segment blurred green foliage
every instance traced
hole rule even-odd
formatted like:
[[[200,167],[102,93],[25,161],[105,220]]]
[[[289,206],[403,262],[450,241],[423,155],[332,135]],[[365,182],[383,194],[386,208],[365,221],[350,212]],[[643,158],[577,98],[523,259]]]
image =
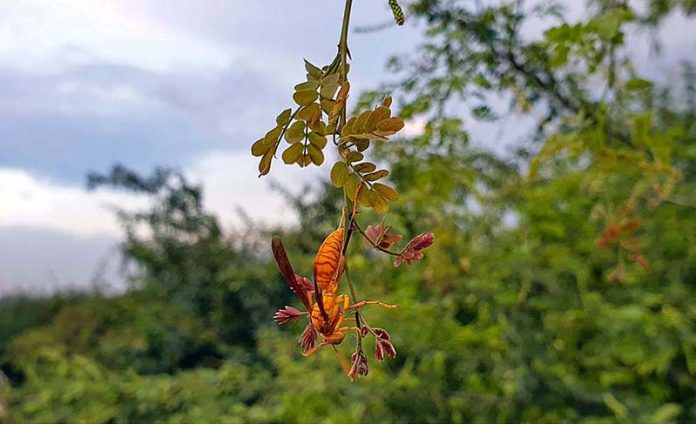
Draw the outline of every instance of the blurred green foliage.
[[[90,177],[92,185],[108,185],[147,194],[155,200],[147,211],[119,211],[125,229],[124,258],[136,270],[129,292],[110,297],[93,294],[63,295],[39,299],[23,297],[0,300],[0,421],[17,422],[510,422],[659,423],[696,421],[696,264],[696,72],[685,63],[681,79],[664,83],[637,74],[624,43],[627,30],[657,26],[670,13],[694,13],[693,1],[647,1],[644,8],[607,0],[591,1],[587,20],[569,23],[559,7],[520,9],[519,3],[476,7],[468,2],[423,0],[410,3],[411,17],[426,22],[428,39],[415,55],[391,61],[399,81],[362,96],[366,105],[390,90],[396,94],[404,117],[427,121],[423,134],[384,143],[376,159],[391,165],[392,179],[403,196],[388,213],[388,222],[408,235],[433,230],[437,240],[422,262],[395,271],[389,259],[354,244],[350,266],[360,295],[402,305],[400,311],[367,310],[366,318],[388,329],[399,355],[394,360],[371,364],[369,376],[350,384],[329,352],[303,359],[296,344],[302,324],[279,328],[270,321],[275,309],[295,302],[269,257],[270,230],[252,227],[242,233],[223,235],[216,218],[203,210],[201,191],[176,172],[161,169],[147,179],[118,166],[110,174]],[[288,197],[301,219],[298,228],[281,230],[295,267],[307,274],[318,243],[336,224],[341,193],[326,183],[308,197]],[[509,112],[536,118],[537,132],[520,137],[513,154],[493,153],[470,145],[466,122],[473,119],[492,122]],[[523,35],[523,27],[533,18],[550,23],[548,31],[536,38]],[[359,220],[376,223],[379,217],[363,212]],[[510,102],[502,109],[497,95]]]

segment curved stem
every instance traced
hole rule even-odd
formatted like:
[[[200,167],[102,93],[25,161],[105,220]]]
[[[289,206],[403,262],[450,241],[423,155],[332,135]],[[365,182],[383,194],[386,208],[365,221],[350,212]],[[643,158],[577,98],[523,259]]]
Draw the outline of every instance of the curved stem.
[[[352,6],[352,0],[346,0],[344,11],[341,33],[338,48],[339,48],[339,52],[341,64],[341,82],[346,81],[347,77],[347,67],[348,45],[348,35],[349,29],[350,17]]]
[[[355,228],[371,245],[373,247],[376,249],[393,256],[398,256],[402,253],[400,252],[394,252],[387,249],[383,248],[370,239],[365,232],[359,225],[357,221],[353,223]]]
[[[274,158],[275,156],[278,148],[281,143],[286,132],[295,117],[299,112],[302,107],[298,107],[291,115],[289,120],[282,130],[276,143],[275,142],[274,151]]]
[[[340,64],[340,81],[342,84],[347,82],[347,76],[348,70],[347,61],[349,53],[348,52],[348,36],[350,20],[350,16],[352,7],[352,0],[346,0],[344,11],[342,27],[338,48],[339,48]],[[341,122],[336,128],[340,130],[347,120],[346,104],[341,112]]]
[[[353,303],[355,303],[357,298],[354,286],[350,277],[349,268],[346,262],[344,269],[344,274],[348,283],[349,289]],[[357,348],[360,349],[362,345],[362,341],[361,328],[362,327],[360,314],[358,310],[355,310],[355,317],[356,327],[358,328],[357,335]]]
[[[345,5],[341,33],[339,42],[340,78],[341,85],[347,83],[347,79],[348,67],[347,63],[348,57],[348,35],[352,5],[352,0],[346,0]],[[357,202],[353,201],[344,193],[344,210],[345,212],[351,203],[351,210],[350,219],[344,220],[344,242],[342,254],[346,256],[351,234],[354,228],[355,209],[357,208]],[[351,297],[354,303],[357,298],[354,286],[350,277],[349,268],[347,258],[344,267],[344,274],[348,283]],[[338,135],[347,121],[347,104],[343,106],[337,127]],[[358,351],[362,349],[362,340],[361,331],[357,330],[357,347]],[[361,329],[361,319],[359,311],[355,311],[356,328]]]

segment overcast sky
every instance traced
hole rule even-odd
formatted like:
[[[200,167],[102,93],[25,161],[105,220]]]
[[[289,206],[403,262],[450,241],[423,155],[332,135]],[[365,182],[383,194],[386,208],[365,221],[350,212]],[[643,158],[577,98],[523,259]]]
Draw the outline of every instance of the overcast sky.
[[[204,184],[208,207],[218,213],[224,222],[234,222],[238,206],[255,218],[267,222],[289,222],[294,218],[277,194],[269,190],[268,181],[257,179],[256,159],[249,156],[249,144],[264,134],[273,123],[275,115],[290,104],[292,86],[304,78],[303,57],[319,64],[329,63],[335,55],[342,9],[341,1],[315,0],[209,0],[192,2],[188,0],[25,0],[0,2],[0,236],[0,294],[14,288],[50,288],[89,281],[100,263],[114,254],[113,246],[121,231],[108,209],[109,204],[136,205],[143,203],[117,192],[85,193],[85,175],[89,170],[106,171],[115,161],[144,172],[156,165],[174,165]],[[384,64],[390,55],[408,51],[419,39],[416,29],[394,27],[376,34],[352,34],[351,44],[354,61],[352,80],[356,93],[385,79]],[[357,25],[376,25],[392,19],[385,0],[357,2],[353,22]],[[296,169],[274,167],[274,177],[290,187],[300,187],[308,174]]]
[[[146,172],[156,165],[176,165],[205,187],[207,205],[226,222],[234,222],[238,206],[254,217],[265,222],[290,222],[294,218],[277,194],[269,190],[268,181],[256,179],[256,159],[249,156],[249,145],[271,127],[275,115],[289,104],[292,86],[304,78],[303,57],[321,65],[330,61],[335,53],[343,2],[336,0],[57,0],[0,1],[0,229],[0,295],[18,287],[35,291],[88,282],[102,263],[113,256],[119,229],[107,206],[111,204],[138,206],[143,201],[114,192],[85,193],[84,182],[88,170],[105,171],[116,162]],[[372,87],[389,78],[383,68],[388,56],[411,51],[420,40],[419,29],[407,25],[367,34],[351,34],[353,93]],[[646,72],[670,75],[676,62],[696,49],[696,31],[678,18],[663,35],[667,49],[678,54],[655,63],[645,47],[641,50]],[[353,24],[359,26],[381,24],[392,19],[385,1],[356,0]],[[274,177],[290,187],[299,187],[308,174],[298,169],[275,166]],[[489,128],[473,127],[483,145]]]

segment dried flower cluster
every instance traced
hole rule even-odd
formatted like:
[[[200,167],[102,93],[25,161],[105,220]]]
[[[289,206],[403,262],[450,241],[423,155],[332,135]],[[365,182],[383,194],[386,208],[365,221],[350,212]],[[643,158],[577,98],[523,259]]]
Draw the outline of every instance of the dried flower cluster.
[[[375,351],[375,356],[379,362],[383,360],[385,354],[392,358],[396,357],[396,351],[394,347],[390,341],[390,336],[386,331],[382,329],[376,328],[371,331],[376,338]]]
[[[367,376],[369,371],[367,357],[362,350],[354,352],[351,356],[351,367],[348,373],[348,376],[352,382],[354,380],[358,377]]]
[[[605,249],[616,249],[618,256],[618,262],[615,269],[606,277],[609,282],[615,283],[624,281],[626,270],[625,258],[639,266],[642,270],[646,272],[650,270],[650,265],[648,260],[643,254],[643,248],[636,234],[641,227],[640,220],[633,218],[630,210],[621,210],[617,215],[609,218],[605,228],[599,237],[595,240],[595,244],[598,248]]]

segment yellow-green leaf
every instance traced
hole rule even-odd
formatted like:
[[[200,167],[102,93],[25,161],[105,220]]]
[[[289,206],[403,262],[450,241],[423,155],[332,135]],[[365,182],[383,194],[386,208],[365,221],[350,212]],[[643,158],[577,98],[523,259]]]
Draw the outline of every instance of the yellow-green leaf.
[[[327,142],[327,138],[315,132],[310,132],[308,136],[310,143],[320,149],[322,149],[326,146]]]
[[[318,93],[314,90],[301,90],[295,92],[293,96],[293,100],[300,106],[307,106],[313,103],[318,97]]]
[[[341,130],[341,137],[346,137],[353,133],[353,125],[356,119],[355,117],[351,117],[345,124]]]
[[[285,134],[285,138],[288,143],[296,143],[304,139],[305,135],[305,123],[302,121],[296,121],[288,128]]]
[[[309,155],[302,155],[298,160],[298,162],[297,162],[300,167],[305,167],[311,164],[313,162],[312,161]]]
[[[351,151],[345,155],[346,160],[349,162],[356,162],[362,160],[365,156],[361,153],[353,151]]]
[[[363,176],[364,180],[369,181],[376,181],[383,178],[387,177],[389,175],[389,171],[385,169],[382,169],[377,171],[367,174]]]
[[[354,199],[356,189],[359,182],[359,177],[355,174],[351,173],[347,178],[343,186],[344,192],[349,199]]]
[[[364,163],[357,164],[354,168],[356,172],[365,173],[373,172],[376,168],[376,165],[372,163],[368,162],[362,162]]]
[[[392,97],[387,95],[383,101],[382,105],[388,108],[391,106],[392,102]]]
[[[282,157],[283,161],[287,164],[295,163],[299,159],[303,152],[304,146],[299,143],[295,143],[290,146],[283,152]]]
[[[271,146],[265,143],[265,138],[263,138],[258,140],[252,145],[251,150],[252,155],[256,157],[262,156],[264,154],[269,150]]]
[[[382,214],[388,211],[388,204],[381,194],[373,189],[368,191],[369,202],[373,210],[378,214]]]
[[[271,167],[271,163],[273,158],[273,150],[271,149],[264,154],[259,164],[259,173],[260,171],[259,177],[266,175],[269,173]]]
[[[329,85],[336,85],[339,83],[340,77],[340,73],[336,72],[331,74],[330,74],[322,78],[321,82],[322,86]]]
[[[308,81],[298,84],[294,87],[295,91],[311,90],[315,91],[317,90],[319,86],[319,82],[317,81]]]
[[[282,131],[282,127],[276,127],[269,131],[268,131],[264,137],[265,142],[271,145],[275,144],[278,140]]]
[[[321,108],[327,115],[331,114],[334,107],[336,103],[335,101],[327,99],[323,99],[322,101],[321,99]]]
[[[357,199],[359,204],[360,204],[366,207],[371,207],[371,205],[369,196],[369,192],[363,185],[363,187],[358,194]]]
[[[321,117],[321,110],[319,104],[313,103],[302,108],[296,115],[297,119],[302,120],[309,122],[313,122],[317,120]]]
[[[360,140],[355,142],[356,147],[359,152],[365,151],[369,146],[370,145],[370,141],[368,140]]]
[[[366,123],[372,113],[373,112],[368,110],[361,113],[357,118],[353,125],[352,133],[355,134],[360,134],[364,132],[365,126]]]
[[[387,185],[380,183],[374,183],[372,188],[378,192],[385,198],[390,201],[395,201],[399,199],[399,195],[397,191],[393,188]]]
[[[289,123],[291,115],[292,115],[292,110],[290,109],[286,109],[277,116],[276,121],[276,122],[279,127],[283,127]]]
[[[389,118],[383,120],[377,124],[377,130],[381,131],[390,132],[397,132],[404,127],[404,122],[402,118],[396,116]]]
[[[334,123],[328,123],[324,129],[324,134],[327,135],[335,134],[336,132],[336,124]]]
[[[326,124],[322,121],[320,119],[316,119],[314,120],[310,120],[308,123],[308,127],[313,131],[320,135],[325,134]]]
[[[321,73],[322,75],[321,69],[309,62],[309,61],[305,60],[305,68],[309,76],[311,76],[313,80],[319,80],[321,77]]]
[[[378,123],[390,117],[392,111],[388,107],[382,106],[378,106],[370,115],[370,116],[365,124],[364,129],[367,132],[371,132],[378,128],[377,127]]]
[[[331,171],[331,180],[334,186],[341,188],[345,183],[349,172],[347,164],[343,161],[339,161],[334,164]]]
[[[307,147],[307,151],[311,159],[311,160],[315,165],[320,166],[324,161],[324,155],[320,148],[319,148],[313,144],[309,144]]]
[[[322,85],[320,92],[321,97],[325,99],[332,99],[334,96],[338,88],[338,84],[332,84],[330,85]]]

